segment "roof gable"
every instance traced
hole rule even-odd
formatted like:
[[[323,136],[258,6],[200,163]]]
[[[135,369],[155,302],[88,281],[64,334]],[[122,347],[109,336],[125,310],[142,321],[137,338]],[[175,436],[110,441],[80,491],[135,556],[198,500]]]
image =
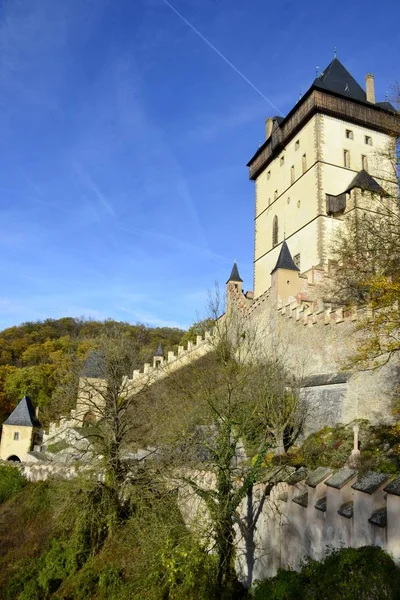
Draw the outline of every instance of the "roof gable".
[[[333,92],[360,101],[366,102],[366,93],[338,59],[334,58],[330,64],[320,74],[313,82],[313,86],[324,90]]]
[[[276,270],[281,269],[298,271],[299,273],[299,268],[295,265],[288,247],[286,241],[284,240],[279,254],[277,262],[274,268],[271,272],[272,275]]]
[[[40,427],[41,425],[39,421],[36,416],[35,411],[29,396],[24,396],[17,406],[8,418],[4,423],[4,425],[26,426],[33,427]]]
[[[372,176],[365,170],[360,170],[354,178],[351,183],[345,191],[346,194],[355,188],[358,188],[365,191],[369,191],[378,194],[382,196],[387,196],[388,194]]]

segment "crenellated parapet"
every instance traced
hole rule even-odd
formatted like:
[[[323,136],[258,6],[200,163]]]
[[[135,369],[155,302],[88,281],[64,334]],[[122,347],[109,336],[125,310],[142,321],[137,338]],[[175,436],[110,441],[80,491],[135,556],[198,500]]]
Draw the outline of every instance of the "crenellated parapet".
[[[261,507],[261,512],[257,522],[254,541],[257,552],[254,563],[253,580],[274,576],[279,568],[298,570],[306,557],[321,561],[329,550],[345,547],[357,548],[366,545],[378,545],[391,554],[400,563],[400,476],[391,481],[387,474],[372,472],[358,474],[356,469],[344,467],[335,472],[329,467],[319,467],[310,473],[302,467],[271,488],[269,483],[258,483],[253,490],[253,515]],[[238,568],[244,580],[247,575],[247,545],[244,539],[238,554]],[[244,516],[249,509],[244,501],[241,512]]]

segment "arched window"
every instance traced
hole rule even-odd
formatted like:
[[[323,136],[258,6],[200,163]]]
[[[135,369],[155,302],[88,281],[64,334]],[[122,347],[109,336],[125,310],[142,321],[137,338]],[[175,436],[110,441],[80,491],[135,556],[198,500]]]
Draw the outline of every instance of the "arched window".
[[[273,246],[276,246],[278,243],[278,218],[275,214],[273,221],[272,243]]]

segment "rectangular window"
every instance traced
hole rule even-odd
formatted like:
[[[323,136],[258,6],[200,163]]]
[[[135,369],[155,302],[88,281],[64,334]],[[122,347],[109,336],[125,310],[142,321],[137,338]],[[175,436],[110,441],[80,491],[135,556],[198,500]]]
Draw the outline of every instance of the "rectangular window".
[[[283,166],[284,164],[284,156],[281,156],[280,161],[280,166]]]
[[[19,439],[19,434],[18,432],[14,432],[14,441],[18,441]]]
[[[300,253],[295,255],[294,254],[293,260],[295,265],[299,270],[300,268]]]
[[[350,168],[350,153],[349,151],[345,149],[343,152],[344,162],[344,167],[349,168]]]
[[[291,183],[292,185],[295,181],[295,169],[294,165],[292,166],[291,167]]]
[[[362,169],[366,171],[368,171],[368,159],[366,155],[362,155]]]
[[[354,139],[353,132],[352,130],[346,129],[346,138],[349,139],[353,140]]]
[[[372,146],[372,138],[369,136],[365,136],[365,144],[370,145],[368,146]]]
[[[300,140],[297,140],[295,143],[295,150],[298,150],[300,146]]]
[[[269,170],[267,173],[267,180],[270,179],[271,175],[271,171]]]
[[[303,174],[305,173],[307,169],[307,165],[306,154],[303,154],[302,159],[302,170]]]

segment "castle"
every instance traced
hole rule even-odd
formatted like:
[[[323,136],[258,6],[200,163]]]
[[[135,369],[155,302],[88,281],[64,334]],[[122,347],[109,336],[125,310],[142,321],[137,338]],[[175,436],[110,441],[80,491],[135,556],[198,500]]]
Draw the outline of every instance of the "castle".
[[[283,346],[286,366],[302,380],[302,393],[308,401],[309,411],[305,434],[339,422],[346,423],[363,418],[375,423],[391,420],[391,403],[399,365],[395,357],[377,371],[343,372],[343,364],[357,346],[357,324],[364,310],[345,310],[323,299],[323,284],[331,272],[330,245],[346,214],[376,210],[376,198],[398,197],[398,182],[390,160],[400,128],[398,115],[390,102],[375,102],[374,77],[367,74],[365,91],[335,57],[285,118],[271,117],[266,120],[266,139],[248,163],[250,177],[255,183],[255,230],[253,291],[245,292],[237,264],[233,265],[226,289],[226,313],[233,309],[240,313],[249,326],[259,325],[262,346],[269,351]],[[256,550],[251,569],[245,540],[238,549],[238,572],[243,581],[274,575],[278,568],[298,568],[305,555],[321,560],[327,548],[373,544],[383,547],[400,561],[400,477],[391,482],[385,474],[373,473],[358,477],[355,470],[345,467],[334,474],[330,468],[318,467],[312,474],[300,469],[270,488],[264,483],[254,485],[251,498],[244,498],[240,515],[259,512],[254,542]],[[75,475],[73,466],[49,461],[37,445],[40,426],[29,398],[24,398],[4,424],[0,448],[0,459],[23,461],[25,475],[32,480],[44,479],[56,473],[68,478]],[[129,390],[137,392],[213,350],[213,334],[209,333],[165,356],[161,347],[157,348],[152,361],[123,381]],[[76,428],[99,418],[97,398],[91,392],[103,384],[98,374],[89,368],[82,374],[76,407],[69,416],[50,426],[42,441],[43,446],[62,440],[77,446]],[[197,507],[183,498],[179,504],[185,519],[197,518]],[[359,451],[355,438],[354,454]]]
[[[393,373],[399,366],[394,358],[377,372],[342,372],[345,358],[353,352],[357,343],[355,327],[361,311],[344,311],[321,299],[321,285],[330,272],[329,249],[336,232],[343,224],[343,215],[362,210],[374,211],[374,198],[398,197],[398,182],[390,159],[400,128],[398,115],[389,101],[375,102],[374,75],[367,74],[365,92],[335,56],[285,118],[269,117],[266,121],[266,139],[248,163],[250,179],[255,182],[255,230],[253,291],[245,292],[236,262],[227,283],[227,310],[233,305],[252,323],[263,323],[263,342],[267,350],[279,344],[286,346],[285,362],[302,378],[302,393],[308,398],[311,411],[307,431],[340,422],[347,423],[359,417],[375,422],[390,419],[390,404],[393,392]],[[172,351],[164,358],[161,347],[156,350],[152,365],[145,364],[142,372],[136,370],[126,384],[138,391],[146,384],[160,378],[209,352],[213,347],[208,333],[204,339],[198,336],[195,345],[189,342],[187,349],[180,347],[176,356]],[[75,410],[58,424],[52,424],[43,442],[58,438],[65,430],[97,417],[82,385]],[[26,423],[30,430],[23,449],[19,437],[13,440],[3,433],[0,452],[2,458],[29,456],[34,460],[32,436],[36,426]]]

